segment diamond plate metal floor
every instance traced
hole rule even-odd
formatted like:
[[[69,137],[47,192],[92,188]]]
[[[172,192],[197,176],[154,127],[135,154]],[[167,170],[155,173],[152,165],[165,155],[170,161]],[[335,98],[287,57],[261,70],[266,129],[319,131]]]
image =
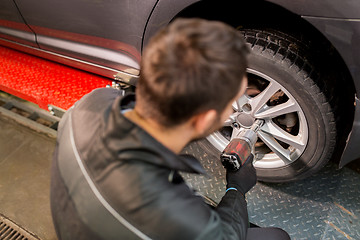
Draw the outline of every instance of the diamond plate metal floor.
[[[318,240],[360,240],[360,173],[345,167],[339,171],[334,163],[329,163],[322,171],[307,179],[293,183],[279,184],[258,183],[247,195],[249,218],[251,222],[263,227],[268,226],[280,227],[287,231],[293,240],[301,240],[305,239]],[[209,155],[201,149],[196,142],[186,148],[185,152],[193,155],[197,157],[211,176],[211,178],[189,174],[184,175],[185,179],[197,190],[219,203],[225,191],[225,172],[221,164],[217,158]]]

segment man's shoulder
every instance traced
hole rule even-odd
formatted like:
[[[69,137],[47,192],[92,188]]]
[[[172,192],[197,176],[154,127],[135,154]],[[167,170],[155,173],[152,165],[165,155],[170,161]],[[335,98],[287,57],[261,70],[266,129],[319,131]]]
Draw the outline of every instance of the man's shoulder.
[[[78,109],[91,109],[98,110],[99,108],[103,109],[104,104],[106,104],[114,101],[117,97],[121,97],[121,91],[117,90],[118,89],[106,88],[98,88],[87,94],[82,97],[79,101],[75,103],[74,107]]]

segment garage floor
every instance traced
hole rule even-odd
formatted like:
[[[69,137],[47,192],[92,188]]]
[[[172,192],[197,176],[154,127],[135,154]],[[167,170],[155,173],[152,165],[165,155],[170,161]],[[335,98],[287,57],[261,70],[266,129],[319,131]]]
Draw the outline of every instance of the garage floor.
[[[31,232],[41,239],[48,240],[57,239],[55,233],[51,218],[49,202],[50,170],[51,157],[55,144],[55,139],[36,132],[13,121],[0,115],[0,214],[13,221],[18,225]]]
[[[283,228],[291,235],[292,239],[308,239],[317,240],[334,239],[338,240],[345,239],[360,240],[360,182],[359,159],[351,168],[346,167],[338,171],[334,163],[330,163],[320,172],[311,178],[294,183],[280,184],[272,184],[258,183],[255,187],[247,196],[250,220],[260,226],[274,226]],[[56,139],[37,132],[17,123],[12,119],[0,114],[0,215],[12,221],[32,234],[35,239],[57,239],[52,224],[49,204],[49,186],[51,157]],[[191,175],[185,175],[191,185],[214,200],[219,201],[224,192],[223,170],[220,164],[214,168],[210,167],[210,163],[219,161],[199,150],[195,144],[188,147],[186,151],[195,155],[199,158],[212,177],[207,178]]]
[[[358,159],[355,163],[340,170],[339,171],[334,163],[330,163],[323,169],[313,176],[304,180],[292,183],[274,184],[264,183],[258,182],[254,188],[247,194],[249,217],[250,221],[261,227],[279,227],[287,231],[293,240],[307,239],[316,240],[344,240],[349,239],[356,240],[360,240],[360,162]],[[193,187],[203,193],[217,202],[220,201],[225,189],[224,171],[220,163],[214,168],[213,162],[218,162],[206,153],[200,150],[194,144],[186,149],[186,152],[194,154],[202,163],[212,177],[208,179],[202,176],[186,175],[187,179]]]

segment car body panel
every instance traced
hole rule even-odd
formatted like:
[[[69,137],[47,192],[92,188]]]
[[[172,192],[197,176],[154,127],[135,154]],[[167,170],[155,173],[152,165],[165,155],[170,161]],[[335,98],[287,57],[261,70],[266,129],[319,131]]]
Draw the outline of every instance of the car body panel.
[[[314,26],[321,32],[325,35],[328,40],[332,43],[342,57],[346,64],[353,78],[358,97],[360,93],[360,57],[359,53],[360,47],[360,20],[354,20],[356,19],[348,20],[338,19],[324,18],[310,17],[304,16],[303,18],[310,22]]]
[[[344,166],[348,163],[356,159],[359,159],[360,157],[359,145],[360,141],[360,101],[357,97],[356,100],[356,105],[355,118],[352,130],[348,138],[346,147],[341,158],[341,160],[339,166],[340,168]]]
[[[43,0],[35,1],[18,1],[17,4],[23,16],[27,23],[35,33],[38,45],[41,49],[53,52],[70,57],[74,57],[88,62],[106,66],[115,69],[123,70],[124,65],[130,68],[139,69],[140,55],[143,33],[147,22],[156,0],[143,1],[139,0],[127,1],[102,1],[92,0],[88,1],[78,0],[65,0],[61,1]]]
[[[143,48],[147,44],[151,37],[152,36],[161,28],[169,24],[170,21],[180,12],[187,7],[195,3],[201,1],[199,0],[187,0],[177,1],[159,0],[154,9],[152,14],[150,18],[144,35]]]
[[[360,5],[360,1],[356,0],[328,0],[324,1],[302,0],[267,0],[270,2],[283,7],[296,14],[302,16],[325,17],[330,18],[334,18],[355,19],[360,18],[360,11],[359,13]]]
[[[12,41],[22,44],[31,45],[29,46],[38,47],[35,40],[35,35],[23,20],[15,4],[12,0],[0,0],[0,17],[1,15],[0,24],[0,38],[6,39]]]

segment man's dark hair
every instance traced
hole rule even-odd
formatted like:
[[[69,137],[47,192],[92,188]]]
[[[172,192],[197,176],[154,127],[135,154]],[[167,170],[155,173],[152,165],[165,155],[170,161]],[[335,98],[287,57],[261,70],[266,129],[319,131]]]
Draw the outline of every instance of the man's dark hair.
[[[152,118],[161,124],[168,127],[183,123],[195,115],[214,108],[220,114],[225,107],[237,94],[246,71],[247,63],[246,57],[248,50],[240,32],[224,23],[199,19],[177,19],[165,28],[159,31],[150,41],[144,52],[141,64],[141,71],[137,89],[137,102],[140,106],[143,116]]]

